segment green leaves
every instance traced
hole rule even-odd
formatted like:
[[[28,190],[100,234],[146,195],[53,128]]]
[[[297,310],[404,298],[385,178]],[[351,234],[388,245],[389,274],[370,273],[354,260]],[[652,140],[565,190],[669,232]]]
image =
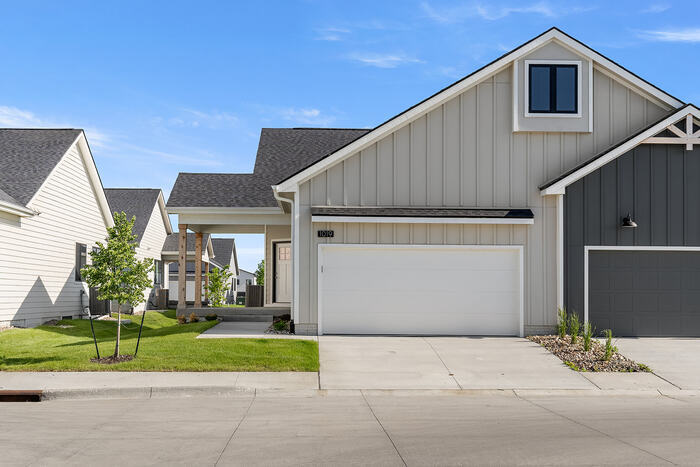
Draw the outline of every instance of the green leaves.
[[[264,285],[265,269],[265,262],[266,261],[262,260],[258,263],[255,273],[256,279],[256,284],[259,285]]]
[[[96,250],[90,253],[92,264],[88,265],[81,270],[82,276],[90,287],[96,287],[99,291],[98,299],[103,300],[113,300],[120,304],[130,303],[133,307],[144,301],[143,291],[153,285],[148,273],[152,270],[152,259],[148,258],[140,261],[136,258],[136,236],[132,231],[135,219],[128,220],[125,213],[114,213],[114,227],[108,228],[108,235],[105,244],[98,242]]]
[[[209,274],[209,283],[207,289],[211,301],[213,306],[218,307],[223,306],[225,301],[225,295],[228,288],[228,282],[233,274],[229,271],[229,267],[227,264],[223,269],[216,268],[211,272]]]

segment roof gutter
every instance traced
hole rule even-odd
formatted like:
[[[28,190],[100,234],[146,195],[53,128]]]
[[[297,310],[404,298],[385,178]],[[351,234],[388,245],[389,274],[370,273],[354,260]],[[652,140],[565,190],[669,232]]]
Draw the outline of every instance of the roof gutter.
[[[274,198],[280,203],[285,202],[290,204],[290,208],[291,206],[292,208],[293,200],[289,199],[290,198],[283,197],[279,194],[277,190],[278,186],[277,185],[273,185],[272,187],[273,193]],[[281,209],[281,204],[280,207]]]
[[[0,211],[15,215],[21,217],[30,217],[40,214],[33,210],[21,205],[9,202],[0,201]]]

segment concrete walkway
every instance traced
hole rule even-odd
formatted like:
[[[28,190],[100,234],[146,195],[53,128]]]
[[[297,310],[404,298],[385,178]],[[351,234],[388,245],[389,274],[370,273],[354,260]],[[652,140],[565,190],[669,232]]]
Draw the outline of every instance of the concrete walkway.
[[[647,364],[655,374],[671,383],[678,388],[692,390],[700,390],[700,339],[696,338],[620,338],[615,341],[620,353],[636,361]]]
[[[307,340],[317,340],[317,336],[310,336],[287,334],[269,334],[265,332],[273,322],[256,321],[252,322],[236,321],[224,321],[200,334],[196,339],[227,338],[244,338],[267,339],[284,339]]]

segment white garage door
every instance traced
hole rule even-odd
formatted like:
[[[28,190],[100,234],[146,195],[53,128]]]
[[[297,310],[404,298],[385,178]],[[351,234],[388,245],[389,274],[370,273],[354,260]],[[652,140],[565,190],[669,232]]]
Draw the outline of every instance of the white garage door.
[[[521,335],[521,247],[464,247],[345,245],[322,245],[319,254],[319,330],[325,334],[397,334],[420,335]]]

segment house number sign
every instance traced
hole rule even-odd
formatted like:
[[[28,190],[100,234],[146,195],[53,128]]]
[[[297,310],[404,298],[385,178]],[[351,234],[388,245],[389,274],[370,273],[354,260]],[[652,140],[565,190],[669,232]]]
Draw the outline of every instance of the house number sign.
[[[320,238],[329,238],[334,237],[334,231],[332,230],[318,230],[317,232],[317,236]]]

